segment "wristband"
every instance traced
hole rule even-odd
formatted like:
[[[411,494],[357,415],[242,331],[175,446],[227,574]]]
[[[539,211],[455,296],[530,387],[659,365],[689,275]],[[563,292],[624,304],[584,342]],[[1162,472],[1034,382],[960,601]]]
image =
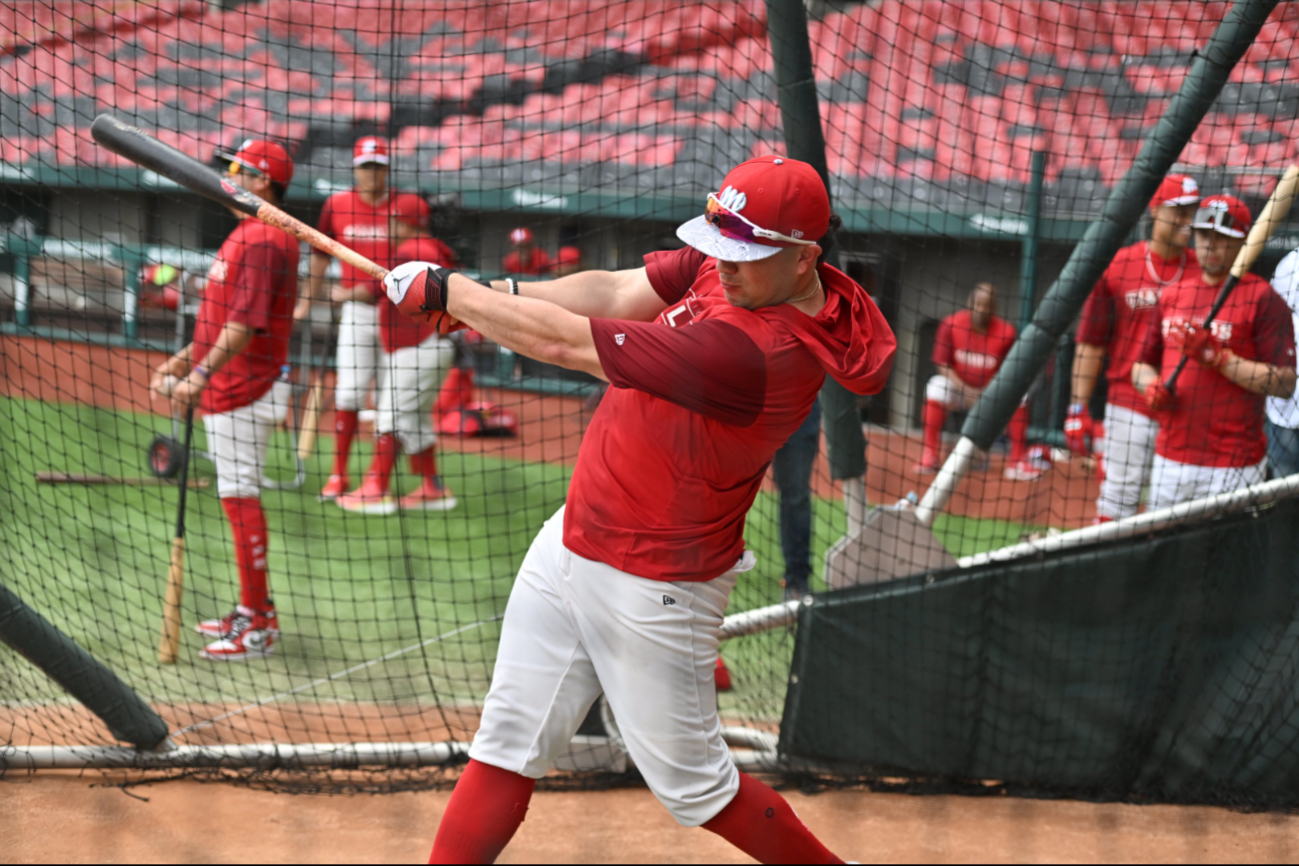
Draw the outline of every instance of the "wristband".
[[[1085,404],[1081,402],[1070,403],[1068,410],[1068,414],[1082,414],[1085,409]]]
[[[507,286],[510,294],[515,296],[519,295],[519,283],[515,278],[507,277],[506,280]]]
[[[205,381],[210,380],[211,376],[209,372],[201,365],[195,365],[190,372],[195,372],[202,376]]]

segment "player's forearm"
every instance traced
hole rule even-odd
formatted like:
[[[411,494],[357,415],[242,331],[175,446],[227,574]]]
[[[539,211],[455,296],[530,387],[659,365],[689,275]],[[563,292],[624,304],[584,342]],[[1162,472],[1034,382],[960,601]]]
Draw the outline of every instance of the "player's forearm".
[[[596,351],[588,317],[573,313],[554,303],[527,296],[504,296],[456,273],[450,277],[447,309],[450,314],[496,343],[525,356],[554,365],[585,372],[607,381]]]
[[[224,367],[228,362],[246,349],[253,336],[253,330],[243,323],[227,322],[223,327],[212,347],[199,363],[206,369],[209,375],[213,374]]]
[[[1296,380],[1296,371],[1294,367],[1285,367],[1244,359],[1228,351],[1218,369],[1227,379],[1253,393],[1275,397],[1288,398],[1294,394]]]
[[[668,306],[653,292],[635,291],[639,287],[649,283],[644,268],[620,271],[587,271],[548,281],[519,283],[520,289],[519,296],[547,301],[577,315],[588,317],[611,318],[639,321],[651,321]],[[509,291],[505,280],[494,280],[491,287],[498,291]]]
[[[1142,392],[1153,382],[1158,380],[1159,376],[1158,370],[1151,365],[1139,362],[1133,364],[1131,375],[1131,380],[1134,387],[1137,391]]]
[[[1076,343],[1071,382],[1071,403],[1087,404],[1090,400],[1104,359],[1104,348],[1086,343]]]
[[[306,296],[313,301],[321,298],[324,278],[330,263],[330,257],[313,251],[309,261],[309,276]]]

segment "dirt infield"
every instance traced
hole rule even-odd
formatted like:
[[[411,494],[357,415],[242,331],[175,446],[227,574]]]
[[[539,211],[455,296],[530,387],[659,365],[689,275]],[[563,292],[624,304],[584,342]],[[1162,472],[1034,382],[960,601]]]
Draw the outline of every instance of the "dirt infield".
[[[447,791],[379,796],[289,796],[227,786],[175,781],[131,789],[132,796],[70,772],[0,780],[0,803],[7,831],[0,862],[424,862],[448,797]],[[829,791],[810,796],[794,791],[785,794],[808,825],[840,856],[864,862],[1272,862],[1292,862],[1299,853],[1299,817],[1275,814],[1241,814],[1213,808],[1113,804]],[[680,828],[645,788],[592,792],[541,792],[534,797],[527,819],[499,862],[586,863],[740,863],[752,861],[706,830]]]

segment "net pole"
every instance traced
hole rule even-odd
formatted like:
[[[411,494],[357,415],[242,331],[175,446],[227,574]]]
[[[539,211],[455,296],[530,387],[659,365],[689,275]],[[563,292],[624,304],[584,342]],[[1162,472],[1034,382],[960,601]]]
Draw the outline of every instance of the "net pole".
[[[833,203],[808,30],[806,8],[801,0],[767,0],[768,31],[785,142],[789,156],[812,165],[820,176]],[[847,488],[866,474],[866,446],[856,396],[828,376],[819,395],[831,478],[845,482],[845,497],[849,496]],[[826,261],[837,268],[840,263],[838,250],[831,250]]]
[[[1151,197],[1220,93],[1230,73],[1255,39],[1279,0],[1237,0],[1198,57],[1151,136],[1145,142],[1131,167],[1108,196],[1100,218],[1093,222],[1004,361],[963,424],[961,443],[986,452],[1009,422],[1032,381],[1056,347],[1057,341],[1076,317],[1091,290],[1138,221]],[[916,517],[928,526],[945,505],[965,472],[956,464],[963,449],[958,447],[916,508]]]
[[[0,583],[0,639],[44,672],[103,721],[115,738],[141,749],[154,749],[167,738],[168,726],[136,693],[111,671],[6,587]]]

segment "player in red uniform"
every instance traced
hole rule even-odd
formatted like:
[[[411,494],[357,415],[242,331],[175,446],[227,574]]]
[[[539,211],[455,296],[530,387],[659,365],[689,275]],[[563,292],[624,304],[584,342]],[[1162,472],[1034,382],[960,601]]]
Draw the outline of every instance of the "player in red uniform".
[[[502,267],[506,273],[522,275],[542,275],[550,273],[555,264],[547,253],[537,245],[533,234],[529,229],[521,227],[510,231],[509,239],[513,250],[503,258]]]
[[[1097,503],[1097,522],[1135,516],[1153,455],[1158,425],[1143,397],[1132,386],[1131,374],[1147,324],[1154,319],[1157,302],[1163,288],[1198,274],[1190,227],[1200,196],[1197,182],[1187,175],[1173,174],[1165,178],[1149,206],[1152,217],[1151,238],[1120,250],[1088,298],[1080,318],[1072,377],[1072,398],[1065,424],[1066,441],[1072,453],[1091,454],[1094,426],[1087,408],[1105,356],[1109,357],[1107,401],[1104,419],[1104,474]]]
[[[1241,279],[1208,329],[1202,325],[1247,236],[1252,218],[1247,206],[1232,196],[1216,195],[1203,199],[1192,223],[1200,271],[1162,289],[1154,316],[1142,334],[1141,350],[1132,370],[1132,382],[1159,419],[1149,503],[1151,510],[1229,491],[1265,480],[1266,444],[1263,421],[1265,396],[1288,397],[1294,392],[1296,381],[1294,332],[1289,308],[1266,280],[1250,273]],[[1171,395],[1164,383],[1184,355],[1189,359]]]
[[[436,323],[403,316],[384,294],[378,298],[378,327],[383,351],[376,392],[375,451],[360,488],[337,498],[336,503],[345,510],[370,514],[389,514],[399,510],[451,510],[457,501],[438,476],[435,452],[436,436],[430,410],[441,379],[455,357],[452,341],[437,334]],[[428,233],[430,211],[426,201],[416,196],[405,196],[393,204],[392,236],[398,247],[393,255],[394,265],[410,261],[432,262],[448,267],[456,266],[454,251]],[[395,501],[389,492],[390,479],[399,449],[409,454],[411,470],[421,481],[417,489]]]
[[[199,405],[204,413],[209,446],[216,465],[218,493],[232,532],[241,587],[240,604],[225,617],[200,622],[197,632],[216,639],[201,654],[212,661],[236,661],[268,656],[279,638],[278,618],[268,593],[266,518],[260,502],[262,471],[271,435],[286,413],[290,384],[281,374],[287,363],[297,291],[298,243],[289,235],[235,210],[240,222],[222,245],[210,269],[197,317],[192,343],[159,366],[150,385],[159,393],[168,392],[177,412]],[[293,165],[283,147],[270,141],[248,140],[231,156],[228,178],[271,202],[279,202],[293,175]],[[183,377],[178,384],[166,385],[170,376]]]
[[[818,263],[831,218],[825,187],[811,166],[789,159],[762,156],[736,167],[708,200],[706,214],[679,227],[678,235],[693,248],[646,256],[646,268],[612,273],[597,270],[519,287],[520,297],[501,296],[518,284],[497,282],[489,289],[451,272],[415,263],[396,268],[384,284],[402,311],[443,310],[502,345],[539,360],[589,372],[611,384],[583,439],[565,506],[542,529],[525,559],[507,606],[491,689],[466,767],[443,818],[432,855],[433,862],[491,862],[521,823],[535,782],[565,746],[602,690],[618,720],[631,757],[659,799],[682,825],[706,827],[764,862],[837,862],[773,790],[738,772],[721,737],[713,675],[723,615],[736,575],[754,565],[743,539],[744,520],[777,450],[804,421],[828,372],[856,394],[877,392],[887,377],[897,343],[867,293],[837,269]]]
[[[922,418],[924,433],[924,451],[916,472],[934,473],[939,468],[942,428],[949,410],[967,410],[973,407],[1009,352],[1016,336],[1015,327],[996,315],[996,288],[989,282],[977,284],[970,294],[967,309],[950,315],[941,321],[935,337],[933,360],[939,372],[927,382]],[[1011,454],[1006,469],[1006,477],[1015,480],[1033,480],[1045,471],[1027,460],[1027,409],[1022,405],[1010,421]]]
[[[331,300],[342,305],[337,354],[337,383],[335,393],[335,447],[333,469],[320,494],[322,500],[334,499],[349,487],[348,468],[351,447],[357,431],[358,419],[372,381],[377,378],[381,349],[379,341],[376,301],[383,289],[378,281],[349,264],[342,261],[342,279]],[[355,189],[331,195],[324,203],[318,225],[319,230],[381,265],[388,266],[391,258],[390,221],[394,202],[413,194],[391,192],[388,185],[389,153],[385,140],[368,135],[355,143],[353,161]],[[319,298],[330,256],[314,250],[310,262],[310,298]]]

